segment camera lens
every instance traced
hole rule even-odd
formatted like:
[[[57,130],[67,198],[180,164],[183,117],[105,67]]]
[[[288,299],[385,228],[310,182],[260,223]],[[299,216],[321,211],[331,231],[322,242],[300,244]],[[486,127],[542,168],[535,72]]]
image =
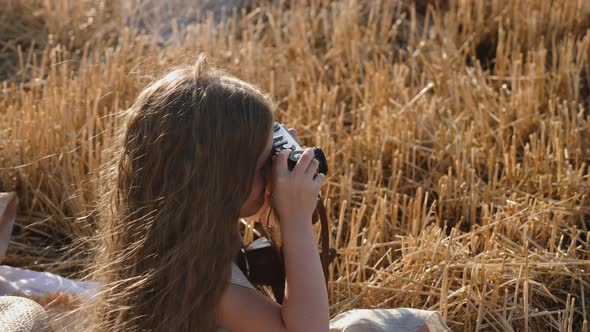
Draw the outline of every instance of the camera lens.
[[[320,147],[315,147],[314,150],[315,159],[317,159],[319,163],[318,168],[318,173],[322,173],[327,176],[328,170],[327,161],[325,156],[323,152]]]

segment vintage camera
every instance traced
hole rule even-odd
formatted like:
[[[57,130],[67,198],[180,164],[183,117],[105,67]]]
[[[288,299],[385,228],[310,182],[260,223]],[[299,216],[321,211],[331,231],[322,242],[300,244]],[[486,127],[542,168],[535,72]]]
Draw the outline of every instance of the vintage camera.
[[[290,135],[286,127],[275,121],[273,131],[273,155],[279,154],[282,150],[289,149],[292,151],[288,158],[288,166],[289,170],[293,170],[304,150],[297,142],[294,137]],[[328,171],[327,160],[322,150],[318,147],[313,147],[315,158],[319,163],[318,168],[318,172],[327,175]]]

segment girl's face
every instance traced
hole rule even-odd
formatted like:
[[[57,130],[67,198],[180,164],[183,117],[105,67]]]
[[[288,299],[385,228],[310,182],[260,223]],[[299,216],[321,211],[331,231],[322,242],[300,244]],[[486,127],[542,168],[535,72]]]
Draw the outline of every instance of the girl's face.
[[[253,216],[259,212],[265,203],[265,196],[267,181],[269,179],[271,172],[271,158],[273,138],[273,133],[271,129],[268,139],[267,144],[264,150],[257,160],[256,174],[255,174],[251,190],[246,200],[242,205],[240,211],[240,217],[244,218]]]

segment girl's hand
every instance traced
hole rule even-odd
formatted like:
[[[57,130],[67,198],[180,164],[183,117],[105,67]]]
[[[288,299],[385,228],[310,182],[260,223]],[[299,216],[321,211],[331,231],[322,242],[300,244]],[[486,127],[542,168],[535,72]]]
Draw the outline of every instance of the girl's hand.
[[[319,163],[314,157],[314,153],[312,148],[307,148],[303,153],[292,171],[288,170],[287,159],[292,150],[285,150],[273,157],[272,184],[272,202],[278,213],[282,224],[287,224],[291,222],[300,222],[300,220],[308,220],[310,225],[313,212],[316,208],[318,196],[321,185],[325,179],[325,175],[320,173],[315,176]]]

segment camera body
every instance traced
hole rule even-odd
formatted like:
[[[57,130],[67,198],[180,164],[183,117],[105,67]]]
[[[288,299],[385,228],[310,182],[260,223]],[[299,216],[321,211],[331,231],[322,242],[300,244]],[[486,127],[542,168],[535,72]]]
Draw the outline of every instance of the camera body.
[[[291,153],[288,158],[288,166],[289,170],[293,170],[304,150],[297,142],[294,137],[290,134],[285,126],[275,121],[273,131],[273,155],[277,155],[282,151],[286,149],[291,149]],[[313,147],[315,158],[319,163],[318,168],[318,172],[327,175],[328,171],[327,160],[322,150],[318,147]]]

